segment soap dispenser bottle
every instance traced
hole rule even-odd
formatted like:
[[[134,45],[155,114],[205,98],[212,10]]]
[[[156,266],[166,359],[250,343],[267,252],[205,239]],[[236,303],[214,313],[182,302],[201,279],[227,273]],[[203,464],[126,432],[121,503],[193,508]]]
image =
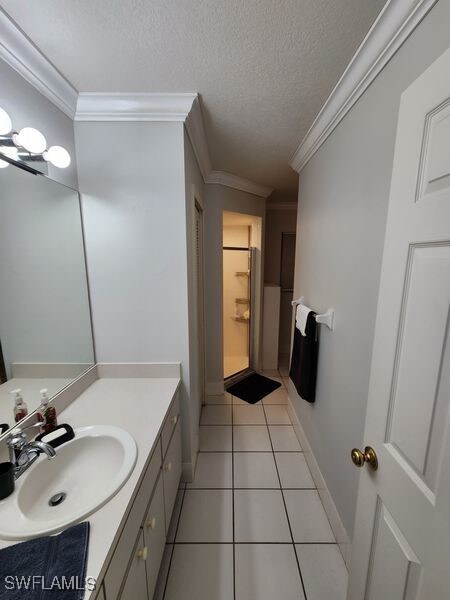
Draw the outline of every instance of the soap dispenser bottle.
[[[57,418],[55,406],[49,405],[48,391],[49,390],[45,388],[40,390],[41,398],[41,406],[39,410],[38,420],[42,422],[41,431],[44,433],[48,433],[54,429],[57,425]]]
[[[16,423],[18,422],[28,415],[28,408],[26,403],[25,403],[21,394],[22,389],[15,389],[9,393],[14,396],[14,419]]]

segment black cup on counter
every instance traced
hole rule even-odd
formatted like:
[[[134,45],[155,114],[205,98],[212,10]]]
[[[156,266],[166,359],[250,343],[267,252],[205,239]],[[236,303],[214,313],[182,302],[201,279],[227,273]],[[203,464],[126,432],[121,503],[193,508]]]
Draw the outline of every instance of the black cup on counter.
[[[13,493],[15,487],[14,468],[13,464],[10,462],[4,462],[0,464],[0,500],[4,499]]]

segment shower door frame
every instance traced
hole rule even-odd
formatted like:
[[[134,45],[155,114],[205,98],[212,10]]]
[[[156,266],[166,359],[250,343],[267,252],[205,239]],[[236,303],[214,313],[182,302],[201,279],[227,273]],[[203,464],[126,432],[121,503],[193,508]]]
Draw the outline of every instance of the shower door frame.
[[[228,384],[236,380],[236,381],[247,375],[248,373],[253,372],[253,342],[252,338],[253,330],[253,319],[254,313],[253,300],[254,296],[253,292],[254,288],[254,249],[251,247],[222,246],[222,265],[223,263],[223,252],[227,250],[248,252],[248,268],[249,272],[248,283],[248,297],[249,315],[247,340],[248,354],[248,366],[245,368],[226,377],[224,372],[224,381]],[[222,341],[224,347],[224,338]]]

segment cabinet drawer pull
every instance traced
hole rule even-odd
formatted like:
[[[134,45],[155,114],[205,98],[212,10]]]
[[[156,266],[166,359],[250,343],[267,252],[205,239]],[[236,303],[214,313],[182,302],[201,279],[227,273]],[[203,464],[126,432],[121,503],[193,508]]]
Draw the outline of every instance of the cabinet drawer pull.
[[[170,462],[166,464],[165,463],[164,469],[166,472],[170,472],[172,469],[172,463]]]
[[[148,548],[146,547],[143,548],[138,550],[137,555],[138,558],[142,558],[145,562],[147,560],[148,554]]]
[[[170,420],[173,425],[176,425],[178,421],[178,415],[174,415]]]
[[[148,529],[154,530],[156,526],[156,519],[154,516],[153,518],[147,521],[146,525]]]

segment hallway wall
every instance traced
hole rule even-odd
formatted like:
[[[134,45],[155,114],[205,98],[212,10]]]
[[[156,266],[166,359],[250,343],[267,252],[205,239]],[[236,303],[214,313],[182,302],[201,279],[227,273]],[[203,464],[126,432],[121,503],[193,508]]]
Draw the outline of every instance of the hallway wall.
[[[350,449],[371,442],[364,439],[364,427],[377,299],[400,95],[449,45],[448,19],[450,12],[450,0],[440,0],[301,172],[300,178],[294,297],[304,295],[306,303],[318,312],[334,306],[336,313],[336,323],[334,332],[322,328],[321,334],[316,403],[311,405],[299,398],[291,383],[289,393],[346,530],[351,538],[355,511],[359,471],[350,462]]]
[[[281,285],[281,278],[282,240],[282,233],[296,233],[297,221],[297,207],[295,204],[292,209],[281,209],[271,208],[266,211],[265,246],[264,283]],[[291,332],[292,316],[291,302],[293,298],[293,292],[281,291],[280,300],[279,341],[279,354],[282,355],[282,359],[288,360]]]
[[[222,265],[222,216],[224,210],[238,213],[258,216],[262,218],[262,232],[264,232],[265,204],[265,199],[251,194],[216,184],[207,184],[205,188],[205,246],[207,250],[205,254],[205,307],[206,341],[206,372],[207,394],[219,394],[223,387],[223,334],[222,311],[223,296]],[[254,317],[260,319],[260,315]]]

